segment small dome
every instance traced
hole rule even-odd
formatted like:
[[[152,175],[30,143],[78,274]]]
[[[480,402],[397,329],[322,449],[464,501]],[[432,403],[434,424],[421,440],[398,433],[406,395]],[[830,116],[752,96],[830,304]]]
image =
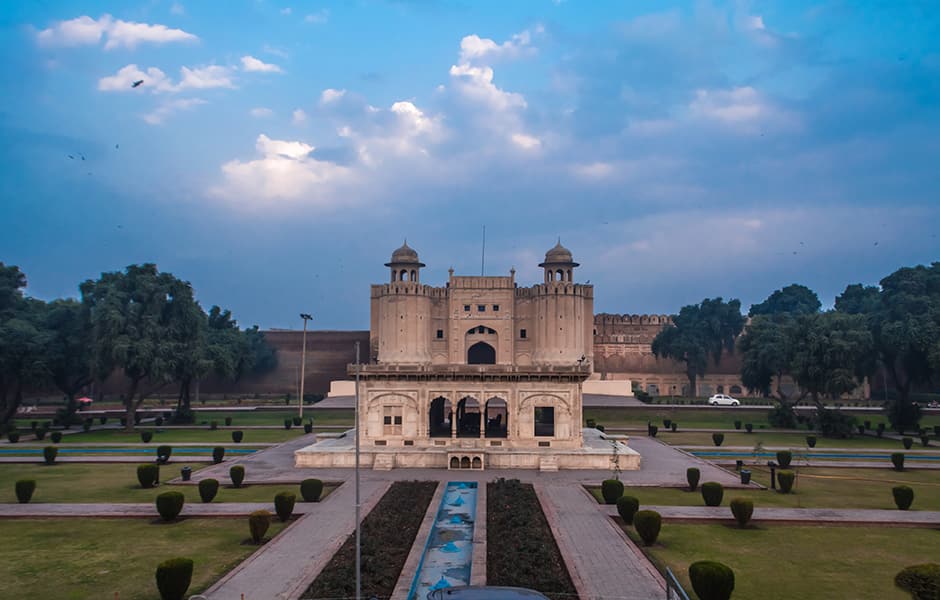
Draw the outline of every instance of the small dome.
[[[384,266],[390,266],[394,264],[404,264],[424,266],[419,260],[417,252],[412,248],[408,246],[407,241],[392,253],[391,260]]]
[[[555,246],[546,252],[545,261],[538,266],[555,265],[565,265],[578,266],[578,264],[574,263],[572,253],[566,248],[562,246],[559,239]]]

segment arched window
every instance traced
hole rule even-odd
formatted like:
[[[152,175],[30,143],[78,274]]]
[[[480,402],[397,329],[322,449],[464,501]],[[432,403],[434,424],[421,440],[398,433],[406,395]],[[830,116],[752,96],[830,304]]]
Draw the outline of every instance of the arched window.
[[[738,395],[742,394],[742,389],[740,386],[736,385],[732,385],[729,390],[729,393],[734,395]]]
[[[508,425],[508,415],[507,404],[505,400],[497,397],[493,397],[487,401],[485,409],[485,422],[486,424],[485,437],[490,438],[503,438],[507,437]]]
[[[404,269],[403,268],[400,272],[399,277],[400,277],[400,281],[407,281],[408,279],[408,271]]]
[[[496,352],[492,345],[483,342],[477,342],[468,348],[467,359],[467,364],[496,364]]]
[[[461,458],[461,460],[460,465],[462,469],[469,469],[471,466],[471,462],[469,456],[465,456]]]
[[[481,469],[482,467],[482,461],[480,457],[474,457],[472,460],[472,468],[475,469]]]
[[[556,281],[560,282],[564,280],[564,274],[563,270],[559,269],[556,272]]]
[[[480,435],[480,404],[477,399],[469,396],[460,400],[457,405],[457,409],[455,417],[457,420],[457,437],[465,437],[478,438]]]
[[[454,417],[450,401],[443,397],[438,397],[431,401],[429,409],[429,436],[433,438],[436,437],[451,437],[452,421]]]
[[[455,456],[450,459],[450,468],[453,469],[457,469],[460,467],[460,463],[459,459]]]
[[[410,275],[410,280],[413,281],[417,281],[416,275],[416,271],[415,270],[411,270]]]

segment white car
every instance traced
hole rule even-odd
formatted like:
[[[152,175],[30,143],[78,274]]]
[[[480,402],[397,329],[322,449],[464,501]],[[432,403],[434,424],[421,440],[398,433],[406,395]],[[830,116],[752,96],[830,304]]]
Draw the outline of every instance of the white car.
[[[715,394],[709,398],[708,403],[713,406],[725,405],[730,406],[739,406],[740,404],[739,400],[724,394]]]

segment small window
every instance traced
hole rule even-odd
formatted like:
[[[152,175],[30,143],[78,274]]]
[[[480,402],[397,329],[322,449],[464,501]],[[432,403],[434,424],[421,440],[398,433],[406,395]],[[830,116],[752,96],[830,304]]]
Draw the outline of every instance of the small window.
[[[384,418],[384,425],[391,425],[392,423],[392,416],[390,415],[385,415]]]
[[[554,407],[534,407],[534,414],[535,429],[534,434],[538,437],[550,437],[554,436],[555,423],[554,414]]]
[[[527,330],[525,329],[520,329],[520,332],[519,337],[522,339],[526,339],[527,337]]]
[[[443,339],[444,337],[444,331],[440,329],[439,328],[436,332],[436,338],[439,339]]]
[[[464,311],[469,312],[471,310],[471,306],[469,305],[464,305]]]
[[[479,305],[477,306],[478,312],[485,312],[486,308],[486,306],[484,305]]]
[[[494,304],[492,308],[493,311],[495,312],[499,312],[500,308],[500,305],[496,304]]]
[[[402,407],[398,406],[385,406],[383,412],[383,431],[384,435],[402,435]]]
[[[398,425],[398,426],[402,425],[402,416],[398,415],[394,416],[394,425]]]
[[[404,442],[404,446],[412,446],[414,445],[414,441],[412,440],[405,440]]]

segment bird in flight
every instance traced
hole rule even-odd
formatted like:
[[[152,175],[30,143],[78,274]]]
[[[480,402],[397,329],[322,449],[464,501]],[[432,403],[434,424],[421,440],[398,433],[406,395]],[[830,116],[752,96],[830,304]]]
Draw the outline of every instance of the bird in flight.
[[[137,80],[132,83],[132,88],[136,88],[143,84],[144,82],[144,80]]]

